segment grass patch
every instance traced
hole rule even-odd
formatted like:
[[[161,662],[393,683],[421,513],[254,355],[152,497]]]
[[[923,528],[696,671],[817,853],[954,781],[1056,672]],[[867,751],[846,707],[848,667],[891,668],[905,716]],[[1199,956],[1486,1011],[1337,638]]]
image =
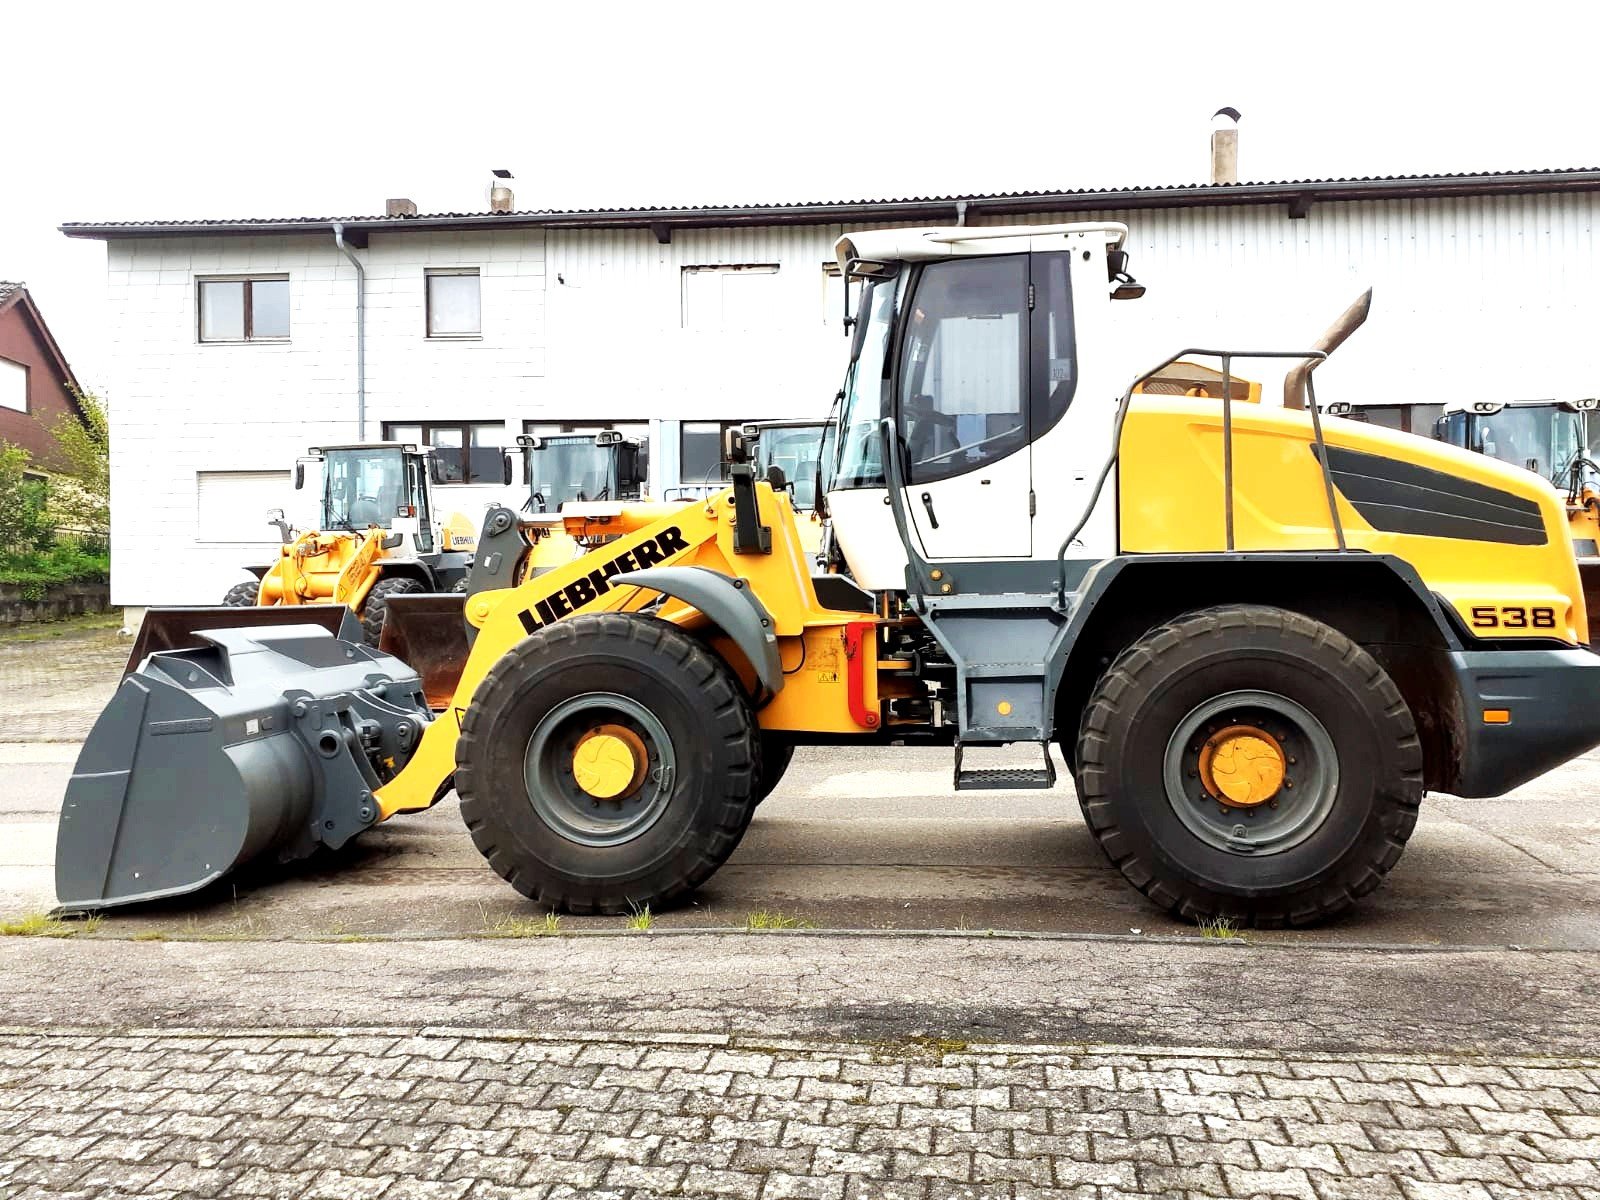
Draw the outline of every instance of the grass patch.
[[[627,920],[627,928],[634,931],[647,932],[654,926],[654,920],[649,906],[645,905],[641,908],[634,908]]]
[[[1231,919],[1224,917],[1204,919],[1197,924],[1202,938],[1212,940],[1245,940],[1246,934],[1237,927]]]
[[[747,915],[745,928],[750,931],[766,930],[811,929],[815,927],[813,922],[804,918],[787,915],[777,910],[758,909]]]
[[[67,920],[42,912],[33,912],[0,923],[0,936],[60,938],[73,937],[81,933],[89,935],[98,929],[104,918],[95,915],[83,919]]]
[[[561,931],[561,918],[558,913],[548,912],[537,918],[506,914],[493,919],[484,911],[484,931],[487,936],[505,938],[525,938],[558,935]]]
[[[168,936],[165,931],[157,929],[141,931],[132,935],[130,940],[137,942],[164,942],[168,940]]]
[[[251,915],[236,916],[232,923],[222,926],[209,927],[201,926],[197,918],[190,916],[184,935],[186,940],[205,942],[234,942],[258,940],[265,936],[265,929]]]

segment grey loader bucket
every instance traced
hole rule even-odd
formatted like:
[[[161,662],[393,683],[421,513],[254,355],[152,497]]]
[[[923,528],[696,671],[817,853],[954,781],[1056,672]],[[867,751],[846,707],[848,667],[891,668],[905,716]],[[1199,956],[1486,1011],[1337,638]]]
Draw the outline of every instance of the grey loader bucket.
[[[67,789],[57,837],[56,889],[62,911],[86,911],[180,895],[198,890],[255,858],[286,861],[307,856],[320,844],[337,847],[378,820],[374,792],[407,762],[431,717],[417,675],[400,660],[363,645],[359,624],[348,613],[337,637],[322,624],[280,624],[263,628],[206,628],[206,613],[195,610],[190,647],[152,653],[126,676],[85,742]]]

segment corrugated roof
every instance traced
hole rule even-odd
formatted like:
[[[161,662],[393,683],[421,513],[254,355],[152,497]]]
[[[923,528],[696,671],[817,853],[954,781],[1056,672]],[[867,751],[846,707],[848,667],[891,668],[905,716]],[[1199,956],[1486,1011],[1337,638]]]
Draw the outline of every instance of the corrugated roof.
[[[23,290],[24,283],[0,280],[0,305],[3,305],[10,298],[13,293]]]
[[[256,233],[324,232],[337,221],[360,242],[372,230],[394,231],[549,226],[629,226],[658,228],[764,223],[831,223],[844,219],[950,220],[960,205],[970,213],[1010,214],[1081,209],[1173,207],[1271,203],[1308,204],[1329,201],[1589,190],[1600,190],[1600,166],[1489,172],[1256,181],[1230,184],[1210,183],[860,199],[684,206],[645,206],[588,209],[533,209],[510,212],[434,212],[407,216],[247,217],[63,223],[61,233],[82,238],[169,236],[176,234],[241,235]]]

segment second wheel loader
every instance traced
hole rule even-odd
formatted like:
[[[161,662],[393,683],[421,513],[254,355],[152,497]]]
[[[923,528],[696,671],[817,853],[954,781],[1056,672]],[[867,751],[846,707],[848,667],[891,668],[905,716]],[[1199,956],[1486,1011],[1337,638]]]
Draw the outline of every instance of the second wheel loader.
[[[197,890],[251,858],[295,858],[457,792],[469,836],[496,872],[537,903],[581,913],[679,901],[727,860],[795,744],[949,744],[958,791],[1053,787],[1057,754],[1071,772],[1086,825],[1114,869],[1155,904],[1180,916],[1267,925],[1314,923],[1373,891],[1400,858],[1427,790],[1493,797],[1600,743],[1600,658],[1583,647],[1589,625],[1560,495],[1544,480],[1477,454],[1347,422],[1320,421],[1309,371],[1326,351],[1295,351],[1283,408],[1234,403],[1227,379],[1244,354],[1193,348],[1168,360],[1212,358],[1225,378],[1220,397],[1150,394],[1126,349],[1117,307],[1145,290],[1130,278],[1121,224],[876,230],[840,241],[840,269],[865,287],[853,335],[826,506],[847,572],[814,575],[787,494],[758,479],[732,438],[730,487],[688,504],[622,504],[592,552],[533,577],[515,570],[530,541],[514,511],[491,512],[477,547],[455,694],[435,718],[414,670],[342,628],[208,629],[206,613],[189,613],[190,641],[138,664],[99,718],[69,783],[58,836],[57,891],[65,910],[90,910]],[[1033,746],[1038,765],[1024,771],[980,761],[1005,744]]]
[[[308,463],[320,470],[319,522],[315,530],[296,533],[277,515],[284,542],[275,562],[247,568],[256,579],[231,586],[222,603],[234,607],[342,604],[359,616],[368,644],[377,646],[390,598],[399,595],[451,591],[466,579],[477,537],[469,522],[458,513],[441,522],[434,511],[428,450],[398,441],[317,447],[296,464],[295,489],[304,487]]]

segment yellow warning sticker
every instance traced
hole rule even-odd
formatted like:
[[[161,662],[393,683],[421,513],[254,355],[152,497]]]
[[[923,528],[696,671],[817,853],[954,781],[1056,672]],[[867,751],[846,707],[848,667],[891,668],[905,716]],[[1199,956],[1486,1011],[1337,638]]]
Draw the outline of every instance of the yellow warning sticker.
[[[816,673],[818,683],[833,684],[839,682],[839,676],[837,671],[820,671]]]

